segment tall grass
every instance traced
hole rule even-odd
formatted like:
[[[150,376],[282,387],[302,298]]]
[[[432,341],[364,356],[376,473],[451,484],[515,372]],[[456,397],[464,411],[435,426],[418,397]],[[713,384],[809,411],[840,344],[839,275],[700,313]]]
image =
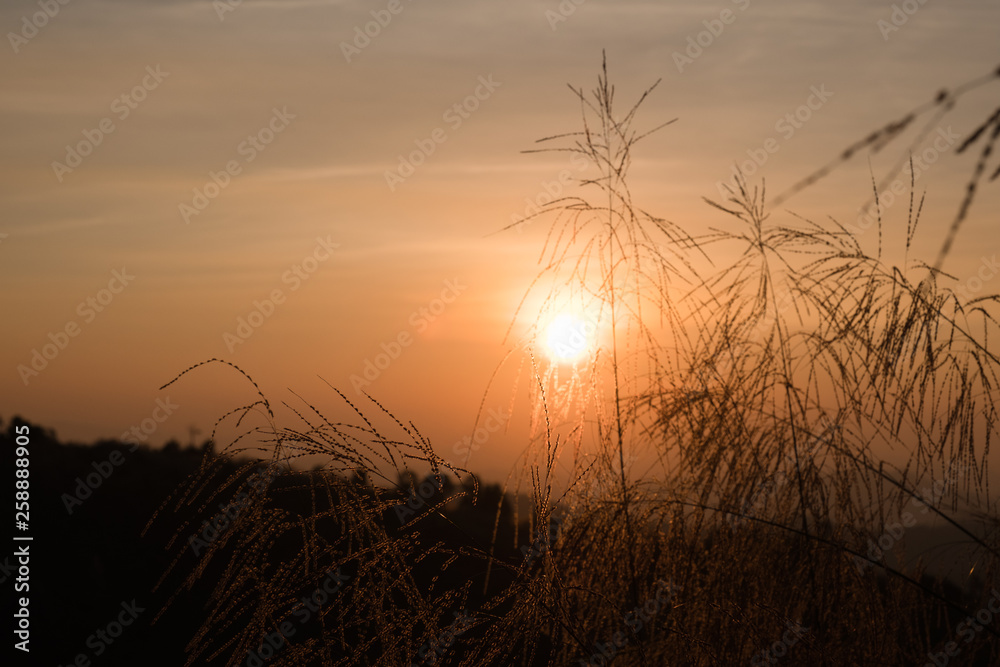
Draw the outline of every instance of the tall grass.
[[[514,350],[524,355],[534,409],[532,443],[509,489],[531,488],[533,509],[524,526],[502,494],[442,460],[412,422],[403,423],[375,401],[359,408],[332,386],[345,417],[296,398],[297,425],[279,426],[267,398],[255,387],[254,401],[223,417],[244,430],[153,518],[188,505],[204,512],[244,491],[240,509],[216,538],[193,553],[198,525],[182,524],[177,533],[178,566],[189,567],[188,586],[209,584],[214,594],[202,630],[189,645],[190,664],[245,664],[269,637],[293,628],[266,664],[646,665],[817,664],[923,664],[954,640],[960,650],[947,664],[996,664],[1000,659],[1000,620],[983,624],[965,643],[962,620],[985,608],[1000,580],[1000,522],[988,482],[988,452],[998,430],[997,296],[967,300],[951,288],[942,264],[991,156],[981,152],[965,199],[934,265],[908,261],[924,200],[912,193],[905,221],[878,220],[874,240],[833,219],[772,221],[764,188],[739,180],[727,200],[708,202],[733,224],[697,236],[636,206],[627,184],[634,145],[650,133],[635,128],[636,114],[652,87],[621,115],[604,65],[593,92],[570,88],[581,104],[582,129],[541,140],[541,149],[582,154],[591,166],[577,195],[552,202],[540,215],[552,218],[534,291],[547,288],[534,324]],[[951,521],[974,553],[977,565],[959,581],[944,581],[904,557],[911,514]],[[588,358],[567,369],[541,359],[539,337],[552,314],[569,306],[589,312],[604,336]],[[967,85],[871,135],[793,189],[802,189],[860,150],[894,139],[919,116],[951,110]],[[883,227],[904,223],[905,264],[890,265],[883,251]],[[329,601],[307,615],[304,601],[334,571],[344,583]],[[996,113],[965,141],[996,142]],[[220,475],[224,462],[254,454],[236,475]],[[268,485],[254,484],[264,463],[283,470]],[[323,457],[322,468],[306,471],[291,465],[304,456]],[[736,261],[716,269],[711,260],[736,253]],[[872,180],[875,211],[881,188]]]

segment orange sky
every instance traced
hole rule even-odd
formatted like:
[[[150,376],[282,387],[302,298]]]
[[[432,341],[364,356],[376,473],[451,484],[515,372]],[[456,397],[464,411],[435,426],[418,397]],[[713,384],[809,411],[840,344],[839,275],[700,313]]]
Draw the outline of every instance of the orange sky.
[[[727,221],[703,203],[734,163],[771,146],[762,174],[775,194],[827,162],[852,142],[932,97],[937,90],[986,74],[1000,62],[1000,9],[995,2],[926,3],[911,15],[894,14],[892,2],[732,2],[460,2],[92,2],[4,2],[0,15],[8,43],[3,57],[0,254],[4,317],[0,323],[0,415],[20,414],[78,440],[117,436],[151,416],[166,398],[177,406],[149,438],[155,445],[175,436],[186,443],[190,426],[207,431],[216,417],[250,398],[248,388],[222,367],[202,370],[161,392],[158,387],[192,364],[215,356],[234,361],[252,374],[275,404],[292,399],[289,387],[320,406],[340,406],[318,375],[355,397],[351,379],[387,348],[400,354],[365,387],[401,417],[413,421],[445,452],[469,432],[491,373],[509,349],[500,343],[519,299],[536,271],[546,223],[490,237],[567,172],[583,173],[559,154],[521,155],[537,138],[578,129],[579,106],[566,84],[592,89],[606,48],[612,80],[624,105],[657,79],[664,79],[640,112],[640,126],[680,119],[640,144],[633,167],[633,196],[640,207],[699,232]],[[933,260],[972,168],[971,156],[944,154],[917,184],[929,194],[915,254]],[[784,205],[800,214],[851,221],[871,190],[866,154]],[[944,268],[964,280],[996,249],[998,189],[994,183],[979,198]],[[521,450],[524,414],[511,420],[511,434],[493,434],[471,467],[499,475]],[[997,84],[970,93],[942,125],[964,135],[996,107]],[[486,399],[486,409],[507,408],[516,362]],[[880,176],[906,149],[902,142],[870,158]],[[38,374],[24,374],[36,350],[63,342]],[[242,317],[260,323],[246,340],[233,343]],[[813,106],[805,123],[786,119],[804,104]],[[399,161],[422,150],[412,174]]]

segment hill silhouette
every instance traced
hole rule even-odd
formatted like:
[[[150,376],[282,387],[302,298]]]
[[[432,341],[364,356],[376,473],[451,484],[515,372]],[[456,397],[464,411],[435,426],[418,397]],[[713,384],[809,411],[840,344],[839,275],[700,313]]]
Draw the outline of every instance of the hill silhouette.
[[[31,524],[30,565],[31,658],[34,664],[68,665],[81,664],[184,665],[186,646],[205,622],[211,590],[208,584],[223,575],[222,557],[205,564],[197,562],[214,535],[213,525],[224,530],[224,515],[239,512],[240,504],[232,480],[240,477],[240,462],[216,458],[210,441],[198,446],[183,446],[173,440],[160,448],[103,440],[92,444],[62,443],[53,431],[16,417],[0,431],[0,445],[12,452],[17,428],[27,426],[30,433]],[[499,555],[516,559],[519,555],[512,545],[514,526],[510,501],[496,485],[480,487],[476,504],[461,499],[434,510],[437,516],[422,523],[422,540],[490,544],[497,508],[502,505]],[[421,490],[385,513],[386,529],[397,532],[405,522],[425,512],[455,491],[455,482],[446,478],[428,494],[428,480],[399,480]],[[312,509],[300,476],[323,476],[328,472],[279,473],[271,482],[287,513],[306,517]],[[429,559],[411,572],[425,586],[438,579],[448,588],[482,576],[481,566],[452,567],[443,575],[440,561]],[[204,484],[190,503],[177,503],[180,494],[192,491],[191,479],[210,465],[220,485]],[[5,581],[16,576],[17,559],[10,556],[0,564]],[[203,578],[187,583],[188,574],[203,564]],[[181,525],[196,525],[202,529],[178,535]],[[294,545],[286,553],[273,556],[295,558]],[[115,621],[125,621],[119,635]],[[496,577],[494,586],[502,586],[503,577]],[[522,542],[529,529],[521,525]],[[264,469],[258,466],[243,478]],[[308,638],[308,629],[298,636]]]

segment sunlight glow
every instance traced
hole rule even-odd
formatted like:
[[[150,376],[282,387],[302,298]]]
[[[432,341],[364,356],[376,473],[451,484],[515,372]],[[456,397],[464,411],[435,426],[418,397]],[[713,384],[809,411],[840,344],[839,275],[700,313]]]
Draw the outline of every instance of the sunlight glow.
[[[587,321],[579,317],[568,314],[559,314],[549,325],[546,332],[546,347],[548,355],[554,360],[567,362],[577,360],[584,356],[593,346],[593,326]]]

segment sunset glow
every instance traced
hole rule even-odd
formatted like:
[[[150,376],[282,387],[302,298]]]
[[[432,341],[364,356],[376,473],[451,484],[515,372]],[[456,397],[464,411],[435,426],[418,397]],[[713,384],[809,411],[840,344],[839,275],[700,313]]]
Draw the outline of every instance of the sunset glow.
[[[1000,2],[569,1],[432,3],[409,0],[16,1],[0,4],[7,44],[0,101],[0,283],[0,450],[6,451],[5,492],[15,508],[3,563],[19,665],[456,665],[925,665],[1000,665],[1000,219]]]
[[[564,313],[557,316],[547,327],[545,343],[547,353],[552,360],[563,362],[569,362],[578,361],[592,351],[594,346],[594,327],[589,321],[576,315]]]
[[[363,402],[365,392],[413,419],[435,443],[460,441],[479,409],[492,374],[506,354],[504,334],[515,317],[516,342],[530,334],[545,362],[568,366],[612,345],[608,320],[579,340],[586,300],[548,301],[540,284],[519,313],[517,302],[552,258],[542,248],[579,238],[571,252],[582,252],[603,215],[559,218],[542,212],[558,200],[593,197],[595,207],[607,204],[594,185],[603,175],[594,162],[570,151],[524,154],[550,145],[536,140],[580,130],[580,102],[566,86],[588,91],[596,82],[605,49],[623,120],[644,89],[660,79],[634,118],[637,134],[676,119],[629,151],[629,202],[693,234],[736,226],[703,198],[725,203],[738,171],[773,199],[877,129],[948,89],[996,68],[996,4],[979,0],[954,8],[928,3],[904,23],[890,3],[808,4],[787,13],[740,1],[727,4],[726,22],[702,3],[569,3],[510,7],[476,1],[455,7],[401,3],[398,15],[364,3],[116,3],[110,17],[104,4],[68,4],[51,17],[36,2],[6,3],[1,11],[8,27],[2,165],[7,221],[0,226],[0,269],[9,319],[2,324],[4,417],[23,415],[80,442],[119,435],[149,421],[159,399],[181,406],[143,437],[153,446],[211,431],[218,416],[231,408],[231,376],[212,367],[211,378],[158,388],[194,363],[220,357],[247,370],[268,394],[329,390],[325,381]],[[919,141],[915,124],[882,151],[855,150],[822,180],[780,204],[781,210],[812,220],[835,219],[860,233],[865,248],[879,243],[874,214],[860,215],[877,178],[886,252],[933,259],[963,197],[978,146],[957,155],[954,150],[996,106],[994,88],[983,88]],[[998,188],[984,183],[944,266],[940,283],[979,297],[997,291],[976,272],[992,256]],[[927,191],[918,232],[908,246],[889,235],[906,236],[910,177],[892,170],[913,151],[917,192]],[[504,476],[521,449],[497,435],[477,460],[483,472]],[[695,268],[710,275],[740,258],[738,247],[719,243],[711,262]],[[676,281],[670,299],[680,318],[691,314],[685,295],[700,283]],[[596,262],[580,268],[591,291],[600,285]],[[516,362],[496,380],[514,382]],[[671,261],[678,247],[658,237]],[[809,34],[802,44],[775,37]]]

